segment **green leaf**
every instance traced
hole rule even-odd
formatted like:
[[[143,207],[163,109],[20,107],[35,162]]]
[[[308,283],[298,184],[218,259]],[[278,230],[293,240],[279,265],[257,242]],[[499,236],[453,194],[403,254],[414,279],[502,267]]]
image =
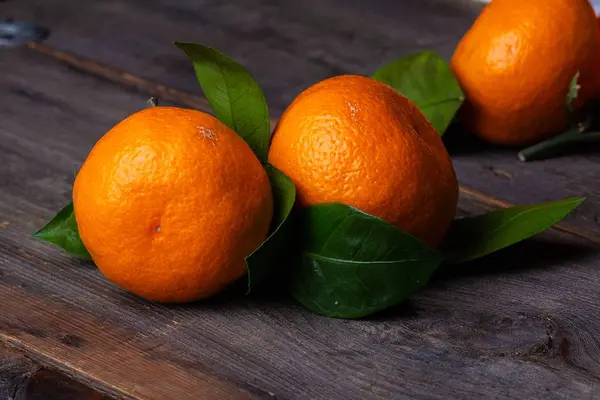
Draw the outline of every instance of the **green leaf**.
[[[49,242],[65,250],[73,256],[87,260],[91,260],[91,256],[80,239],[73,209],[73,203],[71,202],[56,214],[56,216],[42,228],[33,234],[33,237]]]
[[[266,162],[270,135],[270,123],[268,107],[265,97],[259,85],[249,72],[234,60],[212,48],[197,43],[180,43],[176,42],[175,45],[184,52],[193,63],[194,69],[200,85],[217,118],[236,132],[247,142],[261,162]]]
[[[443,255],[417,239],[386,222],[352,207],[337,203],[311,205],[298,215],[298,225],[294,227],[299,234],[294,240],[294,246],[300,249],[300,254],[290,257],[290,261],[294,262],[289,279],[291,294],[301,303],[313,311],[330,317],[347,318],[359,318],[400,303],[425,285],[442,260]]]
[[[391,86],[415,103],[415,104],[432,124],[440,135],[444,134],[464,100],[464,95],[455,77],[446,61],[440,56],[433,52],[425,51],[396,60],[379,68],[372,77]]]
[[[248,284],[247,295],[258,286],[269,277],[273,268],[278,268],[277,262],[285,247],[289,224],[288,219],[295,203],[296,193],[295,187],[292,181],[283,173],[271,165],[267,164],[265,168],[270,180],[273,192],[274,204],[274,213],[271,225],[271,233],[265,241],[250,255],[245,259],[248,267]]]
[[[446,253],[448,261],[452,263],[459,263],[479,258],[526,239],[547,229],[564,218],[585,200],[584,198],[568,198],[560,201],[524,206],[513,207],[494,211],[478,216],[460,218],[455,220],[447,236],[442,248]]]

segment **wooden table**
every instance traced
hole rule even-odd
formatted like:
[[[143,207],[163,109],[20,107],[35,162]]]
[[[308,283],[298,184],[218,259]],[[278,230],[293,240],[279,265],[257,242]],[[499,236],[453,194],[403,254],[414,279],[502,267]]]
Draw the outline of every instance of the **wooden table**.
[[[469,215],[493,208],[585,195],[588,201],[553,230],[451,274],[439,273],[430,286],[405,305],[361,321],[329,319],[311,313],[288,299],[269,297],[215,299],[199,304],[167,307],[141,301],[109,284],[93,266],[76,261],[54,248],[28,237],[70,199],[73,174],[97,139],[122,118],[143,107],[151,94],[167,102],[207,110],[188,60],[170,43],[175,40],[196,41],[211,45],[241,61],[263,85],[275,117],[300,90],[323,78],[344,73],[370,74],[381,64],[416,50],[435,49],[447,58],[479,10],[470,1],[416,0],[190,1],[146,0],[23,0],[0,2],[0,17],[30,20],[49,28],[52,35],[43,43],[0,50],[0,337],[5,347],[0,348],[0,398],[102,398],[90,387],[114,398],[173,399],[393,399],[401,398],[600,399],[600,158],[596,150],[528,164],[517,162],[515,150],[491,147],[458,133],[446,138],[461,184],[460,213]]]

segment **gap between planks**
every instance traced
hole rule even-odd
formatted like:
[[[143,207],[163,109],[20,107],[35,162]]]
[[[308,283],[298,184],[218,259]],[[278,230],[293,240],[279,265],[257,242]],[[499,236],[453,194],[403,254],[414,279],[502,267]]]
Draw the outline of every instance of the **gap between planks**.
[[[210,108],[208,101],[203,97],[172,88],[168,86],[140,77],[119,69],[98,63],[90,59],[43,44],[31,41],[27,46],[32,50],[50,57],[75,69],[136,90],[149,95],[157,97],[161,100],[166,100],[196,108],[209,112]],[[489,206],[507,208],[515,205],[460,184],[459,189],[461,193],[468,195]],[[591,242],[600,245],[600,237],[592,235],[567,223],[561,223],[554,225],[551,229],[563,232]],[[270,122],[272,128],[276,125],[277,119],[271,118]]]

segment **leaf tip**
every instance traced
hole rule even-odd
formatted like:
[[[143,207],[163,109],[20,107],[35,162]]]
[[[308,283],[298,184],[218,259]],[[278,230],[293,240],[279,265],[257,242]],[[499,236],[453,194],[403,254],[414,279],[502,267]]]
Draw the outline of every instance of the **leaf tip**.
[[[194,43],[174,41],[173,43],[176,47],[187,55],[189,56],[190,51],[192,50],[191,47],[197,44]]]
[[[571,207],[571,210],[574,209],[583,203],[587,198],[588,197],[567,197],[569,198],[565,198],[562,200],[557,201],[557,203],[563,204]]]
[[[173,42],[173,43],[178,49],[187,54],[186,47],[183,43],[177,42]]]
[[[30,236],[37,239],[46,240],[46,232],[45,232],[47,225],[44,226],[33,233]]]

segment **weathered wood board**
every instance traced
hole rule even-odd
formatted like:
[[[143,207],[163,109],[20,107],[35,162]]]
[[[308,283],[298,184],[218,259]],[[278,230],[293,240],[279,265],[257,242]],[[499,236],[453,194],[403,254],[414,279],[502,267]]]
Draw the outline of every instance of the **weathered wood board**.
[[[0,345],[0,399],[10,399],[14,398],[20,386],[26,381],[28,377],[39,369],[39,366],[31,360],[26,357],[21,353],[17,352],[2,345]]]
[[[22,353],[0,344],[0,399],[5,400],[111,400],[108,398],[65,375],[53,370],[44,369]]]
[[[73,174],[95,141],[109,128],[129,113],[144,107],[147,96],[80,72],[28,49],[15,49],[3,52],[0,58],[0,163],[0,339],[24,351],[37,362],[61,370],[94,387],[117,397],[153,399],[244,398],[312,399],[422,398],[445,399],[450,392],[455,399],[490,398],[594,398],[600,396],[600,342],[598,338],[600,293],[597,289],[599,257],[596,244],[553,230],[500,255],[455,271],[442,271],[430,287],[404,305],[366,320],[352,321],[324,318],[305,310],[288,299],[276,296],[250,297],[230,294],[197,304],[167,307],[142,301],[108,283],[93,266],[75,260],[28,236],[69,199]],[[484,211],[490,206],[467,194],[460,202],[461,214]]]
[[[172,45],[172,41],[197,41],[214,47],[234,57],[251,71],[263,87],[274,112],[281,112],[298,93],[317,80],[343,73],[373,73],[380,64],[410,52],[434,48],[448,58],[466,26],[475,18],[477,8],[466,8],[463,0],[456,2],[440,1],[404,0],[400,3],[387,0],[375,0],[367,2],[338,0],[274,1],[257,0],[226,2],[215,0],[192,1],[148,0],[128,0],[88,1],[56,0],[51,3],[43,0],[22,0],[2,5],[1,14],[14,18],[32,20],[50,29],[51,33],[47,43],[60,49],[72,52],[180,90],[199,93],[190,65],[180,51]]]

